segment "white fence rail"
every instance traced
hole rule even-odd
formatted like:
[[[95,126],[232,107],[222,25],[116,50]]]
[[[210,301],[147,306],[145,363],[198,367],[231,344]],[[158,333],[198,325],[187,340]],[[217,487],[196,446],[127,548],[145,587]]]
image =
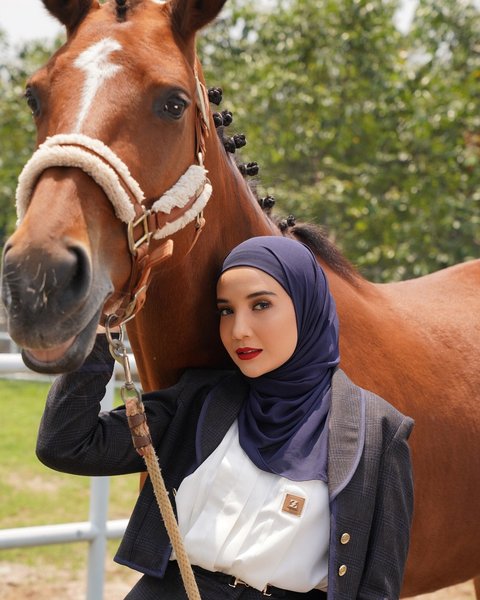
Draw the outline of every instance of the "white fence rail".
[[[6,529],[0,530],[0,549],[5,549],[87,541],[89,544],[88,559],[86,600],[99,600],[103,599],[104,581],[104,565],[107,539],[122,538],[128,519],[114,520],[108,520],[109,483],[109,477],[92,477],[91,481],[89,521],[50,525]],[[30,370],[25,367],[20,354],[0,354],[0,375],[33,374]],[[106,394],[102,402],[102,410],[108,410],[113,407],[114,400],[115,378],[114,376],[107,387]],[[135,362],[133,356],[129,356],[131,364],[132,374],[136,373]],[[116,373],[123,373],[122,369],[116,366]]]

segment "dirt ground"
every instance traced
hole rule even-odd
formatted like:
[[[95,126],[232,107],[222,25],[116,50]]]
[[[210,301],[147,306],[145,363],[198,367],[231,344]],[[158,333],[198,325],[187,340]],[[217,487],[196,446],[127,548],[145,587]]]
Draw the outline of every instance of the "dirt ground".
[[[0,561],[0,600],[86,600],[86,572],[76,573],[73,579],[68,571],[63,571],[47,566],[41,569],[30,567],[20,564]],[[138,575],[109,561],[105,573],[104,599],[100,598],[94,600],[122,600],[137,580]]]
[[[434,593],[416,596],[410,600],[476,600],[473,584],[471,581],[463,584],[443,589]]]
[[[0,561],[0,600],[85,600],[86,592],[86,580],[84,574],[80,574],[77,579],[71,580],[68,573],[57,570],[47,566],[40,571],[26,566]],[[106,580],[103,599],[99,598],[94,600],[122,600],[137,580],[137,575],[110,563],[106,568]],[[474,590],[471,582],[442,590],[431,594],[416,596],[414,600],[475,600]]]

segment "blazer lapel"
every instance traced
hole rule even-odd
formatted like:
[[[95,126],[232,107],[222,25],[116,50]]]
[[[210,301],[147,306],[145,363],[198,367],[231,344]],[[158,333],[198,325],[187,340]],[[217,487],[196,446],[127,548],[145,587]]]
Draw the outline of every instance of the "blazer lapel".
[[[353,384],[340,368],[334,374],[332,380],[332,399],[329,420],[328,461],[328,483],[330,500],[334,499],[350,481],[360,461],[365,441],[365,392]],[[248,383],[235,373],[223,379],[210,393],[199,420],[200,432],[200,462],[204,461],[220,444],[225,434],[236,418],[248,392]]]
[[[240,377],[235,373],[224,379],[211,391],[204,407],[203,414],[200,415],[199,425],[200,429],[200,462],[202,462],[214,451],[221,442],[224,436],[237,417],[248,391],[248,384]]]
[[[328,484],[331,501],[344,489],[351,479],[359,463],[365,443],[365,394],[363,390],[353,384],[343,371],[339,369],[334,374],[332,380],[332,397],[329,421],[328,461]]]

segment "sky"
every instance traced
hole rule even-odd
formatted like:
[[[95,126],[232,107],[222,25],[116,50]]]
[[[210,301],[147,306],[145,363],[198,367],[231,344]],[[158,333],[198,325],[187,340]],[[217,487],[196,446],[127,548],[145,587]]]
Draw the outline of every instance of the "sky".
[[[52,17],[47,12],[44,8],[41,0],[1,0],[0,24],[0,28],[7,33],[8,37],[9,43],[14,45],[30,40],[37,39],[54,38],[58,33],[63,32],[63,27]],[[412,16],[417,0],[403,0],[404,6],[403,10],[398,14],[397,23],[398,27],[403,31],[407,28]]]
[[[15,45],[28,40],[37,39],[53,38],[59,33],[63,31],[63,27],[52,17],[48,13],[40,0],[1,0],[0,25],[0,29],[6,32],[10,43]]]

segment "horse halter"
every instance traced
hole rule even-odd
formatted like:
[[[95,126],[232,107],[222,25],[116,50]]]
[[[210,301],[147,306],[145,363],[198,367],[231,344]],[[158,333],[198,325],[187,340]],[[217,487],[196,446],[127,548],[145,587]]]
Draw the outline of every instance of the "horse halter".
[[[168,240],[152,251],[150,247],[151,238],[165,239],[195,220],[196,235],[188,252],[192,249],[205,223],[203,211],[212,193],[212,187],[203,164],[206,138],[209,132],[207,106],[207,92],[195,73],[197,98],[196,109],[196,153],[198,164],[192,164],[173,186],[152,203],[149,209],[144,206],[145,196],[139,184],[131,175],[127,166],[112,150],[101,141],[82,134],[68,133],[54,135],[41,144],[24,167],[19,177],[16,193],[16,201],[18,224],[22,221],[28,208],[36,184],[41,174],[49,167],[75,167],[81,169],[101,187],[113,206],[116,216],[127,225],[128,246],[132,257],[132,268],[127,289],[120,294],[122,299],[110,324],[117,325],[133,318],[143,306],[150,281],[152,268],[172,254],[173,240]]]

